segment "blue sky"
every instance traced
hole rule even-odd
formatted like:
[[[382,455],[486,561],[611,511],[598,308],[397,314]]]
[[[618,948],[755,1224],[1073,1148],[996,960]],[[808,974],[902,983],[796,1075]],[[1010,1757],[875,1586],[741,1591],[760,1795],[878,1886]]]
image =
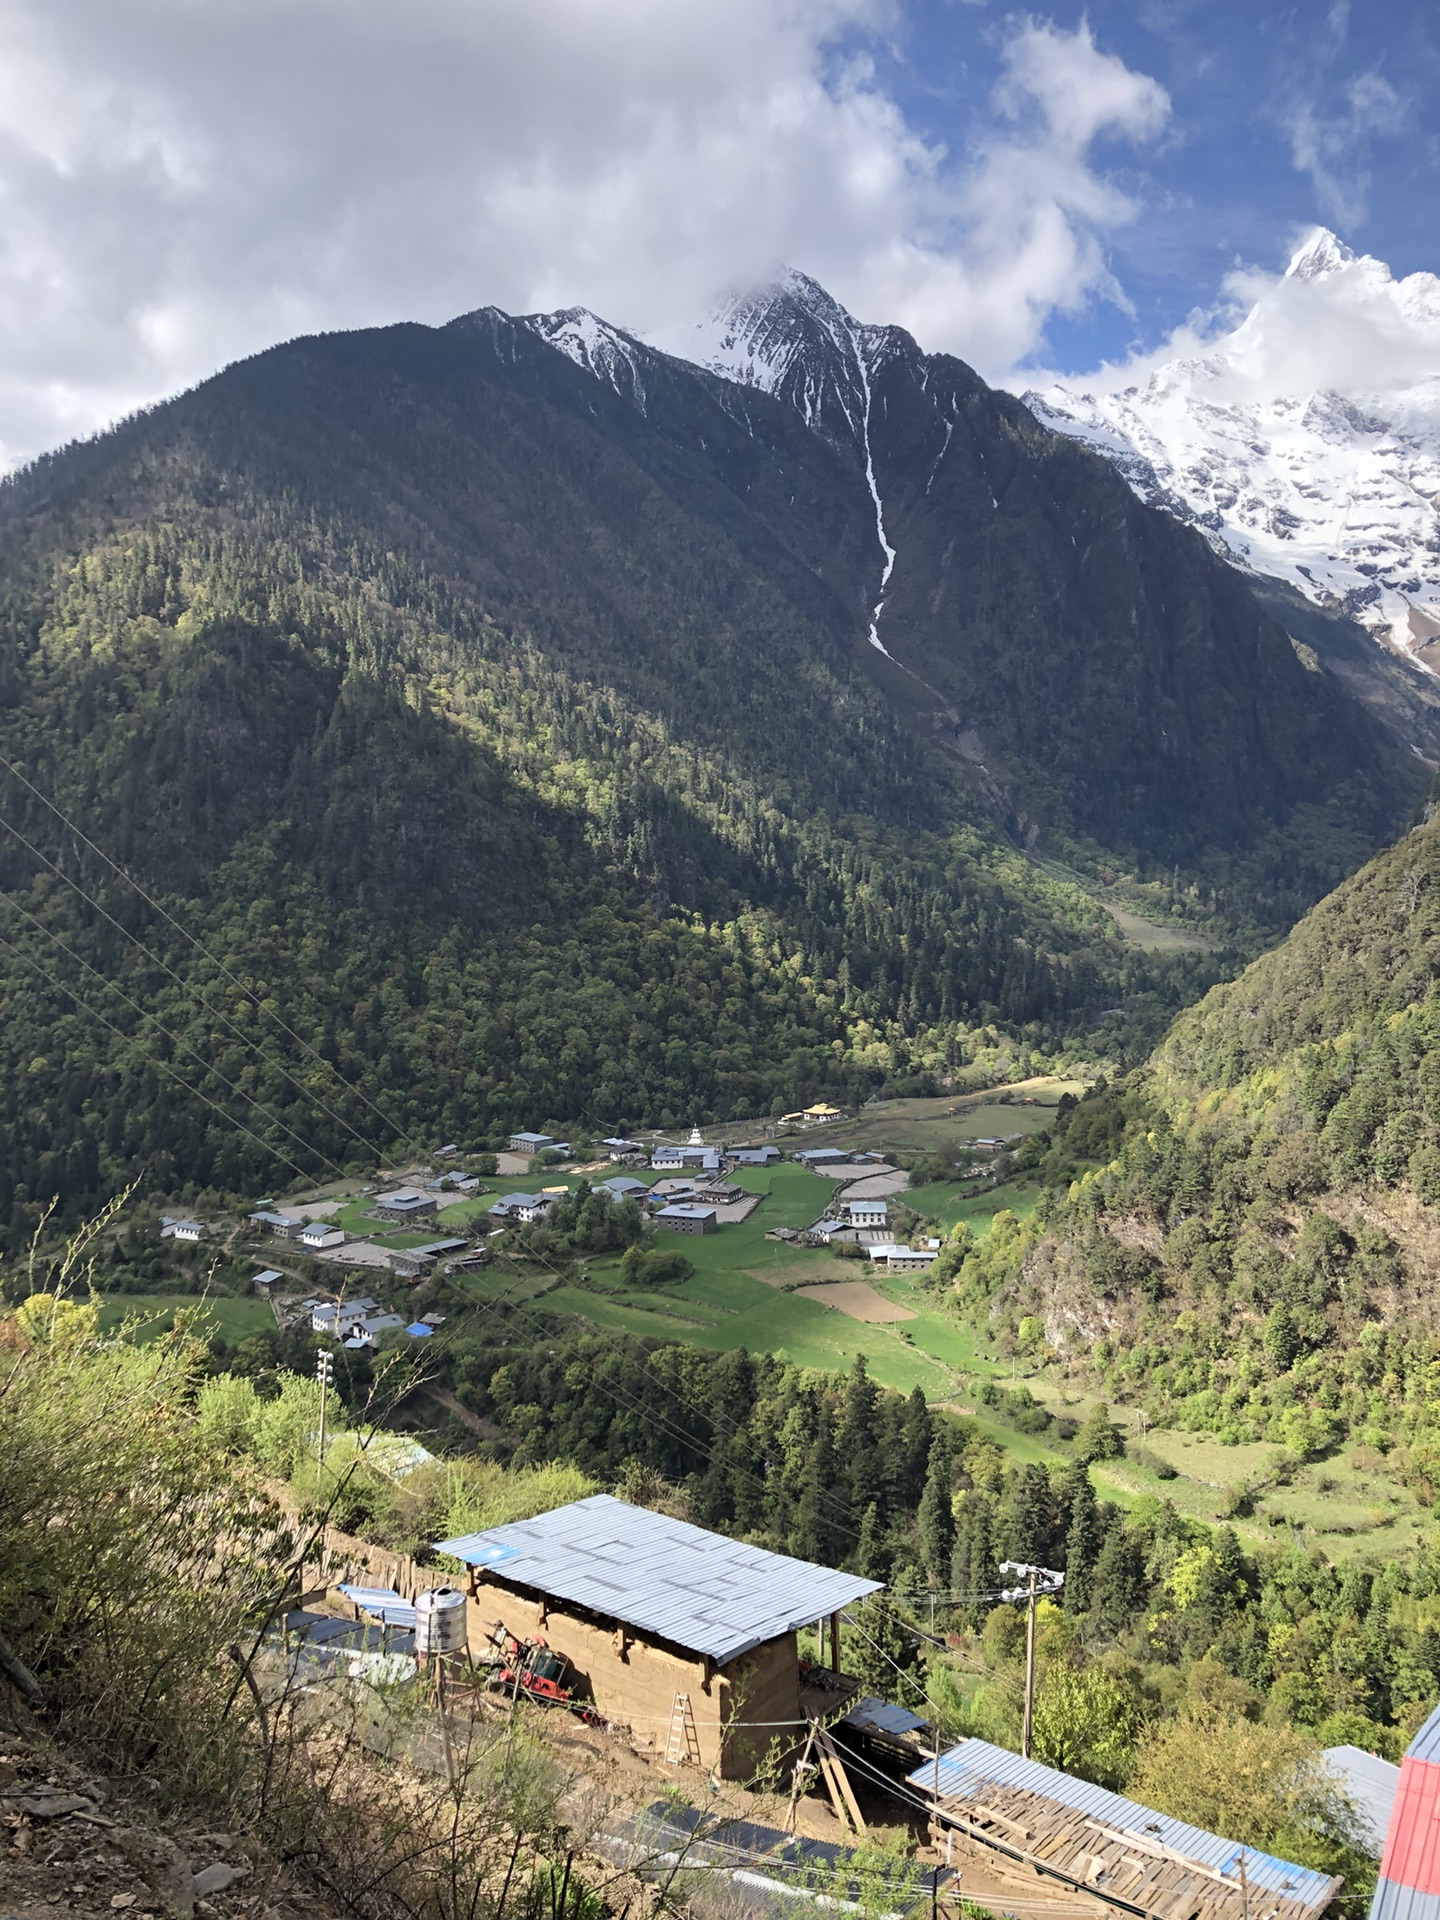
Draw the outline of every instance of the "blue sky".
[[[1170,123],[1154,141],[1101,143],[1093,158],[1124,186],[1138,207],[1134,219],[1106,236],[1107,257],[1134,315],[1097,299],[1078,318],[1056,313],[1045,326],[1050,360],[1072,372],[1158,344],[1194,307],[1209,308],[1233,262],[1279,267],[1293,233],[1311,223],[1330,226],[1357,251],[1374,253],[1399,274],[1440,268],[1440,8],[1399,0],[1369,0],[1366,5],[1271,5],[1268,0],[1093,0],[1087,8],[1059,5],[1032,10],[1067,30],[1087,19],[1098,47],[1164,86],[1172,104]],[[891,34],[868,40],[878,77],[915,127],[959,155],[988,118],[1011,10],[964,0],[907,0]]]

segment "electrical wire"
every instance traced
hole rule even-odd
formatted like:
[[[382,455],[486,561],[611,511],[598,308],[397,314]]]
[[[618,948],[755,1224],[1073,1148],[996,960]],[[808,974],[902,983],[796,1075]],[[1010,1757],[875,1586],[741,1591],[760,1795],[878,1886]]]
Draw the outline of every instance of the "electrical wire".
[[[302,1095],[353,1136],[380,1164],[385,1157],[381,1150],[313,1090],[302,1084],[280,1058],[267,1058],[254,1038],[245,1034],[229,1016],[212,1006],[198,988],[188,985],[174,969],[110,913],[70,875],[7,820],[0,816],[0,825],[29,852],[175,982],[186,995],[192,995],[210,1016],[222,1024],[247,1047],[254,1049],[261,1061],[278,1069]],[[150,895],[61,813],[59,817],[145,900],[216,966],[261,1012],[265,1011],[257,996],[154,901]],[[361,1094],[373,1108],[375,1103],[339,1075],[338,1069],[304,1041],[277,1015],[271,1015],[309,1054],[327,1068],[351,1091]],[[399,1138],[404,1135],[378,1108],[374,1109]],[[25,784],[43,801],[45,797],[26,780]],[[0,764],[16,771],[0,753]]]
[[[192,1088],[170,1064],[157,1056],[152,1055],[154,1064],[169,1075],[186,1093],[201,1100],[223,1119],[251,1139],[266,1155],[283,1159],[303,1180],[311,1177],[290,1156],[262,1139],[198,1088]],[[94,1008],[71,987],[58,979],[37,961],[1,933],[0,942],[45,979],[52,987],[102,1023],[121,1040],[133,1044],[133,1036],[127,1035],[104,1015]]]
[[[144,1020],[150,1021],[175,1047],[191,1055],[205,1072],[211,1073],[238,1098],[246,1101],[307,1151],[313,1154],[336,1173],[344,1177],[344,1169],[322,1151],[316,1148],[263,1102],[234,1083],[211,1062],[207,1062],[194,1045],[178,1036],[162,1022],[157,1014],[143,1007],[115,981],[109,979],[80,955],[76,953],[55,933],[11,896],[6,896],[7,904],[101,984],[118,995]]]

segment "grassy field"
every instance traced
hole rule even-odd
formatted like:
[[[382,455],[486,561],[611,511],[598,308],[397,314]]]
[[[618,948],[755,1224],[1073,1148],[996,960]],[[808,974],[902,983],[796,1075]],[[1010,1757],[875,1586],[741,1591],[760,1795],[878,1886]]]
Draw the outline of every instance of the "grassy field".
[[[981,1138],[1033,1133],[1049,1125],[1059,1099],[1067,1092],[1078,1097],[1084,1090],[1083,1081],[1044,1077],[979,1094],[882,1101],[865,1106],[858,1118],[832,1123],[814,1136],[816,1143],[898,1153],[907,1156],[959,1150]]]
[[[140,1339],[152,1338],[169,1327],[177,1311],[198,1312],[231,1341],[275,1326],[269,1303],[252,1296],[124,1295],[107,1298],[100,1309],[100,1329],[108,1333],[129,1322],[139,1322],[135,1336]]]
[[[975,1329],[956,1320],[909,1275],[873,1277],[868,1262],[839,1259],[834,1253],[766,1239],[775,1227],[803,1228],[822,1215],[833,1192],[832,1183],[790,1162],[771,1169],[742,1169],[733,1177],[763,1199],[748,1219],[707,1236],[660,1241],[684,1253],[696,1269],[691,1279],[642,1292],[624,1283],[618,1255],[589,1261],[583,1282],[557,1282],[506,1258],[463,1283],[480,1300],[532,1301],[550,1311],[573,1313],[595,1325],[643,1336],[667,1337],[717,1351],[741,1348],[779,1354],[804,1367],[844,1371],[862,1351],[876,1379],[905,1392],[919,1384],[929,1396],[947,1403],[965,1402],[973,1378],[1001,1368]],[[893,1324],[863,1323],[834,1306],[801,1295],[797,1289],[832,1281],[867,1281],[881,1297],[915,1316]],[[980,1215],[1009,1203],[1025,1209],[1027,1192],[1001,1188],[984,1197],[936,1187],[926,1190],[932,1212],[948,1194]]]

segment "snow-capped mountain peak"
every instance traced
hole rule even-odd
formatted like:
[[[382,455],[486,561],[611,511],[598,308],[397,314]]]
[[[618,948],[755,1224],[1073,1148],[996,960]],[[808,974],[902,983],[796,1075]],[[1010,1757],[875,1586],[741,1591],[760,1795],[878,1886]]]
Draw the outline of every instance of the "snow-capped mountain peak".
[[[642,413],[645,409],[645,392],[641,373],[642,343],[583,307],[574,307],[550,313],[521,316],[519,322],[638,406]]]
[[[1224,556],[1262,575],[1281,578],[1318,603],[1336,606],[1427,665],[1440,667],[1440,282],[1424,271],[1396,281],[1383,261],[1354,253],[1326,229],[1316,229],[1235,327],[1187,352],[1024,395],[1043,423],[1084,441],[1116,463],[1142,497],[1195,524]]]
[[[1321,227],[1313,230],[1292,256],[1286,270],[1286,278],[1301,280],[1313,279],[1336,271],[1355,262],[1358,257],[1328,229]]]

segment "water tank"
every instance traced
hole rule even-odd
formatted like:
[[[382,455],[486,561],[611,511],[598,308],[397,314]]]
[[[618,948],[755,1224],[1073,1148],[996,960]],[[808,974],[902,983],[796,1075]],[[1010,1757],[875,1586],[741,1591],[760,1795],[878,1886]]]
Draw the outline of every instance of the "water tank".
[[[466,1595],[449,1586],[420,1593],[415,1600],[415,1650],[418,1655],[453,1654],[465,1651],[467,1642]]]

